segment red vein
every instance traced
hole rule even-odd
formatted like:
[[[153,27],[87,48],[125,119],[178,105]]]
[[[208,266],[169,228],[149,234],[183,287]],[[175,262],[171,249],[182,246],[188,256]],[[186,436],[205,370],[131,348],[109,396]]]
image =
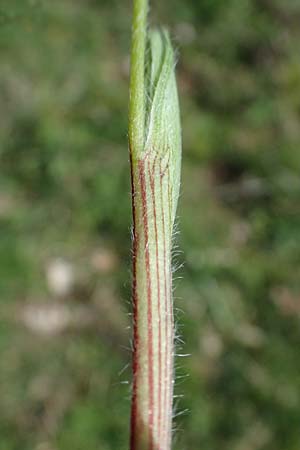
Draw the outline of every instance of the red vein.
[[[168,158],[166,162],[166,164],[163,170],[161,167],[161,177],[163,177],[168,169],[169,168],[170,156],[170,152],[168,152]]]
[[[164,175],[160,174],[160,184],[161,206],[162,221],[163,239],[163,255],[164,277],[165,311],[166,334],[165,347],[165,362],[164,366],[165,380],[168,376],[168,361],[169,345],[168,340],[169,332],[168,327],[169,329],[168,316],[168,309],[167,286],[167,278],[166,255],[166,247],[165,224],[164,214],[163,199],[163,176]],[[165,382],[164,397],[164,414],[166,414],[168,405],[167,404],[167,393],[166,384]],[[164,420],[165,424],[166,424],[166,417]],[[166,426],[164,427],[166,430]]]
[[[161,341],[161,309],[160,286],[159,261],[158,256],[158,240],[157,221],[156,208],[154,179],[155,163],[157,156],[156,154],[153,165],[150,171],[150,164],[148,160],[148,166],[150,177],[150,184],[152,196],[153,212],[154,220],[155,242],[156,263],[157,285],[158,307],[158,360],[158,403],[158,443],[160,440],[161,414],[161,397],[162,391],[161,368],[162,364]]]
[[[168,298],[169,314],[168,322],[170,325],[171,332],[169,337],[170,341],[170,345],[173,352],[174,334],[174,324],[173,307],[173,303],[171,299],[172,297],[172,270],[169,264],[169,296]],[[168,374],[170,378],[168,385],[169,387],[169,393],[168,391],[169,396],[167,404],[167,408],[170,408],[170,416],[168,419],[172,421],[172,400],[173,388],[172,384],[173,378],[173,356],[171,351],[171,355],[168,355],[170,359],[168,361],[170,365]],[[167,183],[168,187],[168,210],[169,226],[170,228],[169,233],[172,234],[172,222],[171,211],[172,199],[170,193],[171,188],[170,177],[170,173],[168,170],[167,175],[168,179]],[[171,440],[172,426],[168,426],[168,433],[167,444],[169,445],[171,444]]]
[[[149,417],[149,450],[153,450],[153,378],[153,344],[152,321],[152,306],[151,301],[152,299],[150,271],[150,260],[149,256],[148,239],[148,227],[147,202],[145,180],[144,163],[141,159],[139,162],[139,172],[141,191],[143,215],[143,222],[145,253],[145,265],[147,277],[147,289],[148,311],[147,315],[148,325],[148,372],[149,394],[149,409],[148,413]]]

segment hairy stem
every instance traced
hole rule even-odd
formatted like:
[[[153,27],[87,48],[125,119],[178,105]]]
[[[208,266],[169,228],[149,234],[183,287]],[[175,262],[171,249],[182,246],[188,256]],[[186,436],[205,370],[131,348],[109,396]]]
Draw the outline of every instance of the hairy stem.
[[[181,150],[179,111],[174,70],[174,57],[168,34],[164,32],[146,32],[147,3],[143,0],[135,0],[131,69],[129,142],[131,163],[133,218],[134,226],[133,257],[133,299],[134,321],[133,388],[131,422],[131,450],[171,450],[173,378],[174,331],[172,291],[171,258],[172,235],[179,190]],[[145,56],[146,45],[149,50]]]

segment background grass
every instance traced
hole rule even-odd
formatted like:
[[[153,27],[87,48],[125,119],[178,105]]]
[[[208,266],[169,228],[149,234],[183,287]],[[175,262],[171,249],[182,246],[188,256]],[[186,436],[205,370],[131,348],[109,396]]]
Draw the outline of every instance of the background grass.
[[[131,2],[127,0],[0,0],[0,296],[0,450],[89,450],[127,449],[130,402],[130,231],[131,215],[129,168],[127,144],[127,117]],[[178,401],[174,450],[298,450],[300,413],[300,173],[300,90],[299,31],[300,7],[298,0],[177,0],[162,2],[152,0],[152,22],[168,24],[179,51],[178,78],[182,111],[184,149],[182,191],[178,217],[180,233],[177,237],[180,253],[174,264],[186,263],[174,276],[184,278],[176,283],[178,332],[185,344],[178,344],[178,353],[192,353],[189,357],[177,359],[176,395],[185,395]]]

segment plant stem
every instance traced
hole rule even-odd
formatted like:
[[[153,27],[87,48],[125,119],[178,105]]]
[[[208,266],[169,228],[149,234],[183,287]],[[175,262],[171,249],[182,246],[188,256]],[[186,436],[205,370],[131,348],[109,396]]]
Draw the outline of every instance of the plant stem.
[[[148,0],[134,0],[133,16],[132,35],[131,62],[130,92],[129,115],[129,136],[130,142],[136,153],[142,151],[144,143],[145,113],[145,62],[146,40],[147,20]]]
[[[173,313],[171,257],[172,233],[179,191],[181,148],[179,110],[174,70],[174,58],[169,38],[166,32],[147,32],[147,0],[135,0],[134,11],[131,68],[129,138],[131,165],[133,220],[133,312],[134,318],[133,387],[131,421],[131,450],[171,450],[173,378],[174,332]],[[149,45],[149,64],[146,78],[146,45]]]

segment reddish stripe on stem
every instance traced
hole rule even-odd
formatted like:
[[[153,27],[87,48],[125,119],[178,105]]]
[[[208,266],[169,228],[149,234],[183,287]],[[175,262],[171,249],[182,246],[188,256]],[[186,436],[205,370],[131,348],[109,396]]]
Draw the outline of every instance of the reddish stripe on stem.
[[[170,315],[169,320],[171,332],[170,340],[171,350],[171,355],[169,355],[171,365],[169,374],[170,376],[170,381],[169,385],[170,387],[169,394],[168,403],[167,407],[170,408],[170,413],[171,417],[167,419],[169,419],[172,425],[172,406],[173,384],[172,386],[173,378],[173,357],[174,335],[174,315],[173,311],[172,290],[172,271],[169,265],[169,309],[170,307],[169,313]],[[168,170],[168,199],[169,199],[168,203],[169,207],[168,206],[169,226],[171,227],[172,220],[171,213],[172,196],[171,189],[170,173]],[[167,445],[171,446],[172,430],[172,426],[169,426],[168,429],[168,436]],[[171,229],[170,232],[171,234]]]
[[[150,184],[151,188],[153,209],[154,223],[155,236],[156,258],[156,263],[157,285],[158,307],[158,318],[159,322],[158,335],[158,353],[159,351],[158,359],[159,357],[158,366],[158,427],[158,434],[157,439],[160,443],[161,413],[161,399],[162,391],[161,368],[162,364],[161,343],[161,309],[160,286],[159,264],[158,257],[158,242],[157,219],[156,211],[155,190],[154,181],[155,163],[157,158],[156,154],[152,169],[150,171],[150,164],[148,161],[148,167],[150,179]]]
[[[147,278],[147,289],[148,311],[147,315],[148,325],[148,372],[149,394],[149,433],[149,450],[153,450],[153,380],[153,344],[152,321],[152,306],[151,301],[152,299],[150,271],[150,263],[148,243],[148,222],[147,199],[146,194],[145,171],[144,162],[142,159],[139,163],[139,178],[141,190],[143,217],[143,224],[145,252],[145,263]]]
[[[168,301],[167,282],[167,278],[166,255],[166,247],[165,224],[163,203],[163,172],[160,175],[160,184],[161,206],[162,223],[163,235],[163,251],[164,259],[163,257],[164,275],[164,283],[165,315],[166,334],[165,345],[165,362],[164,366],[165,380],[164,387],[165,385],[164,394],[164,413],[167,413],[168,409],[167,400],[167,395],[166,382],[168,375],[168,361],[169,351],[168,338],[169,334],[168,311]],[[165,425],[164,430],[166,430],[167,424],[167,418],[165,417],[163,418]],[[164,435],[164,439],[166,438]]]

